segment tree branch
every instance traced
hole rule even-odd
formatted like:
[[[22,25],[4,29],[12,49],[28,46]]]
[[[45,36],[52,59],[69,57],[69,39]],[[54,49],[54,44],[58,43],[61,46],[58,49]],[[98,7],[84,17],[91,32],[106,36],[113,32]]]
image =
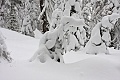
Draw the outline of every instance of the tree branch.
[[[46,9],[46,6],[44,6],[44,7],[38,18],[39,21],[40,19],[44,13]]]

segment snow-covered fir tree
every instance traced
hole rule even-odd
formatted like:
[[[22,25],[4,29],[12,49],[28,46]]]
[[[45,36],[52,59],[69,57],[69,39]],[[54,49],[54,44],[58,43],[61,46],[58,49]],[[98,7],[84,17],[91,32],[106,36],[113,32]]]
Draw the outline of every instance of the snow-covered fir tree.
[[[24,6],[24,10],[22,11],[23,13],[23,18],[21,19],[22,21],[22,25],[21,32],[26,35],[28,35],[34,37],[34,32],[33,31],[37,28],[38,24],[37,26],[38,22],[38,20],[37,19],[39,7],[38,6],[34,1],[35,0],[26,0],[24,4],[26,4]]]
[[[20,27],[18,23],[17,13],[18,15],[17,8],[17,3],[13,0],[11,0],[10,3],[11,3],[10,8],[9,20],[8,24],[9,24],[8,28],[15,31],[19,31]]]

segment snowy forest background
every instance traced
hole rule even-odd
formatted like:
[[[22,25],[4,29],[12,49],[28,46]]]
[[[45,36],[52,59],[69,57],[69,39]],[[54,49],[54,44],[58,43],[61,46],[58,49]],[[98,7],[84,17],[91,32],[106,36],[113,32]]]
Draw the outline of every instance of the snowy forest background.
[[[119,61],[120,55],[120,0],[0,0],[0,55],[0,66],[3,73],[0,74],[3,74],[2,80],[8,80],[10,79],[4,78],[5,74],[4,69],[9,67],[4,62],[4,59],[7,60],[12,67],[11,72],[15,69],[18,75],[24,72],[17,71],[20,66],[24,70],[35,73],[37,78],[32,78],[29,80],[36,80],[40,79],[45,80],[82,80],[119,80],[120,78],[120,65]],[[46,78],[42,73],[31,71],[30,69],[36,66],[38,71],[39,66],[36,59],[39,59],[41,63],[46,63],[46,65],[39,65],[43,69],[39,69],[45,74],[50,73],[46,76],[50,77]],[[20,54],[28,57],[23,57],[19,56],[13,52],[17,53],[23,49],[24,50],[24,47],[28,47],[24,51]],[[101,63],[99,64],[92,64],[95,65],[93,68],[88,68],[84,66],[90,66],[89,64],[94,63]],[[53,75],[55,74],[54,79],[49,76],[52,72],[52,70],[48,70],[45,68],[53,69]],[[24,41],[25,40],[31,40],[31,43],[24,42],[25,45],[23,46],[20,41]],[[33,73],[31,73],[28,75],[25,72],[26,77],[22,79],[23,80],[30,79],[27,77]],[[79,64],[74,62],[80,61],[85,59],[89,61],[82,61],[84,62]],[[50,60],[52,60],[56,62],[60,62],[62,64],[57,65]],[[76,71],[77,66],[81,67],[79,69],[80,73]],[[104,76],[100,77],[101,73],[99,70],[103,71]],[[66,74],[59,79],[58,78],[62,73]],[[110,70],[111,74],[114,70],[115,74],[114,75],[108,74]],[[88,69],[93,69],[93,75],[91,73]],[[75,63],[68,66],[64,65],[70,63]],[[16,62],[19,58],[23,59],[23,60]],[[24,62],[24,59],[28,59],[28,62]],[[94,75],[96,71],[98,72],[95,77]],[[44,77],[39,78],[38,74]],[[19,76],[16,80],[21,80]],[[31,52],[25,53],[31,49]],[[59,70],[65,70],[66,73]],[[110,64],[109,60],[114,63]],[[10,77],[11,79],[15,80],[15,78]],[[13,65],[17,65],[16,69]],[[94,69],[98,65],[97,70]],[[73,74],[69,74],[72,72],[72,68],[73,70]],[[84,73],[88,70],[88,74]],[[29,70],[26,70],[25,65]],[[106,55],[99,55],[103,53]],[[104,60],[105,57],[108,61]],[[55,68],[58,67],[59,71]],[[11,40],[13,39],[13,42],[9,41]],[[20,62],[20,65],[16,64]],[[60,73],[54,73],[55,71]],[[28,65],[33,67],[28,67]],[[51,64],[52,66],[48,68]],[[91,74],[92,76],[87,76]],[[102,69],[99,67],[102,66]],[[15,55],[17,55],[16,57],[15,59]],[[112,65],[112,67],[108,66]],[[81,70],[83,67],[83,71]],[[106,71],[104,74],[104,70]],[[5,64],[1,65],[3,63]],[[64,76],[67,75],[67,77]],[[5,70],[8,71],[10,70]]]

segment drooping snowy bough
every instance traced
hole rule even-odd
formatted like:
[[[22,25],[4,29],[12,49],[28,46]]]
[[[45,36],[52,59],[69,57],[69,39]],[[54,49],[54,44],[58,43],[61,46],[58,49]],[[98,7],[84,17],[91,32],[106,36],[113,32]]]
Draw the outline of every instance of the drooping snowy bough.
[[[63,63],[64,63],[63,56],[61,55],[63,55],[66,48],[66,43],[65,45],[66,41],[65,43],[66,39],[65,41],[65,35],[69,30],[70,32],[70,26],[78,26],[85,25],[84,20],[80,19],[75,19],[71,17],[65,16],[64,15],[61,19],[60,25],[58,26],[54,29],[45,33],[40,41],[40,44],[38,49],[35,53],[30,60],[30,62],[34,60],[39,56],[40,59],[41,59],[40,56],[42,55],[46,55],[50,57],[52,59],[53,59],[58,62]],[[44,61],[46,60],[40,60],[41,61],[45,62]]]

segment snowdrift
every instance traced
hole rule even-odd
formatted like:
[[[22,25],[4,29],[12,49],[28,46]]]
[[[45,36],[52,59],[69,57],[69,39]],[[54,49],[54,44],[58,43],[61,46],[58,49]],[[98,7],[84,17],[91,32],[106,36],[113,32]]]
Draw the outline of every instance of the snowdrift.
[[[91,55],[85,54],[84,50],[82,51],[75,52],[71,51],[72,52],[68,52],[64,55],[64,59],[66,64],[61,64],[54,61],[48,58],[46,62],[45,63],[41,63],[37,58],[35,61],[31,62],[28,61],[37,49],[39,45],[39,39],[35,39],[21,34],[16,32],[1,28],[0,30],[6,38],[5,41],[12,58],[14,59],[12,63],[6,63],[8,62],[0,58],[0,80],[120,80],[120,51],[116,50],[115,50],[112,48],[109,49],[111,55],[100,54],[96,55]]]

